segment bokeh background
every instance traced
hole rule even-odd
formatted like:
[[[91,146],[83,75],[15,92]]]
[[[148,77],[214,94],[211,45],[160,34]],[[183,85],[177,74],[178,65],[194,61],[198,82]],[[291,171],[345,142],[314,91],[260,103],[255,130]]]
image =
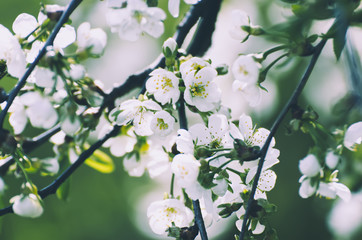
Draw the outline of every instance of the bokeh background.
[[[151,193],[167,191],[168,187],[159,182],[150,180],[148,176],[137,178],[129,177],[123,169],[120,160],[115,158],[116,169],[112,174],[103,175],[84,165],[72,175],[71,181],[70,196],[67,202],[59,200],[53,195],[44,200],[45,210],[42,216],[36,219],[29,219],[10,214],[0,218],[0,239],[5,240],[68,240],[130,239],[141,240],[161,239],[150,231],[147,221],[145,203],[154,197]],[[333,202],[318,198],[302,199],[298,196],[299,182],[298,160],[304,157],[312,143],[309,137],[300,133],[287,134],[287,119],[279,129],[276,135],[277,148],[281,150],[280,163],[274,169],[278,176],[276,187],[268,194],[269,200],[278,206],[278,211],[269,219],[278,232],[279,238],[283,240],[324,240],[333,239],[326,223],[329,210]],[[119,85],[131,74],[151,63],[159,54],[163,40],[173,35],[174,30],[180,19],[172,19],[169,14],[165,25],[166,29],[164,35],[158,40],[145,36],[135,43],[121,41],[116,34],[111,34],[105,20],[105,1],[87,0],[72,14],[73,26],[77,27],[81,22],[88,21],[95,27],[101,27],[107,31],[109,43],[102,58],[86,61],[88,73],[93,77],[103,82],[105,89],[111,89],[113,85]],[[215,65],[225,63],[230,65],[239,53],[250,53],[264,51],[274,44],[252,36],[246,43],[242,44],[230,38],[228,32],[231,10],[237,8],[247,11],[255,24],[266,25],[281,21],[291,13],[278,1],[261,0],[253,1],[225,0],[218,20],[212,48],[208,51],[207,56],[212,59]],[[278,113],[287,100],[308,63],[305,59],[297,58],[285,65],[273,70],[268,77],[265,85],[269,92],[265,94],[262,105],[256,109],[250,109],[242,97],[231,91],[232,74],[220,77],[217,81],[223,91],[224,104],[233,109],[232,116],[236,119],[243,111],[252,115],[254,122],[263,127],[270,128]],[[320,122],[331,128],[341,122],[350,120],[331,114],[332,106],[349,91],[348,72],[343,62],[336,62],[332,50],[332,46],[328,44],[320,59],[301,99],[301,103],[312,106],[320,115]],[[17,15],[23,12],[38,16],[40,0],[0,0],[0,24],[10,28]],[[236,232],[235,224],[231,221],[221,225],[216,225],[212,231],[216,234],[210,239],[233,239]],[[1,204],[7,207],[9,197],[16,195],[20,181],[8,176],[5,178],[8,188]],[[357,49],[362,53],[362,47],[360,42],[362,38],[360,29],[353,29],[350,33]],[[315,32],[324,32],[331,25],[327,20],[315,26]],[[34,180],[40,188],[52,182],[51,177]],[[46,145],[33,154],[49,155],[51,151],[51,147]],[[8,90],[13,86],[14,81],[4,79],[0,84]],[[66,4],[68,1],[44,1],[44,3]],[[159,0],[162,7],[167,11],[166,0]],[[189,7],[182,3],[180,16]],[[361,234],[353,239],[362,239]],[[28,133],[36,135],[36,131]],[[157,195],[158,200],[163,195]]]

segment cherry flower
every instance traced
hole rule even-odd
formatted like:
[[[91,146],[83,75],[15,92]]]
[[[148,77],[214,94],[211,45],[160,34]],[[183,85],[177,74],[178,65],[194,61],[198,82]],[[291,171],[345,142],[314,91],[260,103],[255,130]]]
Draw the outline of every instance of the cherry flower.
[[[317,194],[318,194],[327,198],[335,199],[337,196],[341,198],[343,200],[347,202],[349,201],[351,197],[351,193],[348,187],[341,183],[336,182],[334,181],[338,181],[338,179],[336,179],[331,182],[327,183],[323,182],[320,182],[318,187]]]
[[[37,66],[31,74],[29,79],[30,80],[28,81],[33,83],[39,87],[46,88],[54,88],[54,84],[57,90],[61,89],[64,87],[64,83],[61,78],[62,77],[58,76],[52,71],[48,68]]]
[[[38,197],[34,194],[24,195],[25,194],[21,194],[16,196],[15,196],[9,201],[14,204],[12,206],[14,213],[20,216],[34,218],[38,217],[43,213],[43,209],[41,204],[39,201]]]
[[[154,178],[164,173],[170,169],[170,164],[168,156],[163,150],[159,148],[152,144],[152,142],[149,142],[144,145],[138,153],[134,154],[128,154],[123,160],[123,164],[124,168],[130,176],[139,177],[143,175],[146,169],[147,169],[151,178]]]
[[[33,16],[29,14],[23,13],[19,15],[16,19],[13,24],[13,29],[15,33],[19,36],[23,38],[27,36],[32,32],[46,20],[47,16],[40,12],[39,11],[38,20]],[[61,49],[65,48],[71,44],[76,40],[76,33],[74,28],[69,25],[64,25],[59,31],[57,35],[54,40],[53,45],[54,49],[63,53]],[[33,56],[37,55],[40,50],[44,44],[43,42],[37,40],[33,44],[34,48],[33,48],[27,53]],[[63,7],[56,5],[46,5],[46,10],[50,12],[54,12],[60,9],[63,9]],[[32,60],[31,63],[35,58],[30,56],[28,60]],[[33,38],[29,38],[29,40],[33,40]]]
[[[192,154],[179,154],[174,157],[174,158],[171,164],[171,170],[175,175],[175,177],[179,186],[183,188],[186,188],[192,185],[197,183],[197,179],[199,171],[200,163],[195,158]]]
[[[19,78],[25,73],[26,65],[25,56],[18,41],[7,28],[0,24],[0,65],[6,64],[7,71],[10,75],[14,77]]]
[[[32,126],[40,128],[48,129],[53,126],[54,126],[58,119],[58,115],[57,113],[48,99],[42,96],[37,92],[26,92],[26,93],[16,98],[8,111],[12,113],[9,118],[9,122],[12,126],[15,134],[20,134],[24,129],[26,125],[28,118]]]
[[[327,166],[328,166],[329,169],[335,169],[337,167],[339,160],[338,156],[333,153],[332,151],[328,151],[326,155],[326,161],[325,161]]]
[[[176,145],[177,149],[180,153],[184,153],[193,154],[194,152],[194,145],[192,136],[190,132],[184,129],[180,129],[177,131],[178,135],[176,139]]]
[[[154,95],[155,99],[163,105],[167,103],[175,103],[178,101],[180,94],[179,88],[178,87],[179,83],[179,79],[175,76],[175,74],[166,70],[162,69],[157,69],[150,73],[151,77],[147,80],[146,84],[146,88],[149,93]]]
[[[137,142],[136,137],[133,132],[131,128],[130,130],[129,130],[123,134],[109,139],[103,144],[104,147],[108,147],[110,151],[113,156],[120,157],[130,152],[134,149],[134,147]],[[105,126],[100,132],[98,138],[100,139],[102,138],[112,129],[111,126]]]
[[[196,107],[199,111],[204,112],[211,111],[216,108],[216,103],[220,102],[221,94],[220,90],[214,81],[213,81],[217,74],[216,70],[210,67],[205,67],[200,70],[196,72],[188,74],[186,76],[184,79],[186,90],[185,88],[184,96],[185,102],[190,105]]]
[[[136,135],[144,136],[148,136],[153,134],[151,129],[150,124],[153,118],[154,113],[151,111],[160,111],[161,107],[157,103],[152,100],[146,100],[142,101],[140,100],[133,99],[122,102],[121,105],[116,108],[110,112],[110,119],[116,122],[117,125],[121,125],[130,124],[132,121],[135,128]]]
[[[107,42],[107,36],[105,32],[100,28],[97,28],[91,29],[90,23],[86,22],[84,22],[78,27],[77,32],[77,36],[78,52],[83,52],[81,51],[89,50],[90,53],[94,55],[101,55],[103,52]]]
[[[362,142],[362,121],[358,122],[357,122],[349,126],[345,134],[344,141],[344,146],[347,148],[352,151],[356,151],[357,146],[361,144]]]
[[[168,9],[171,15],[175,18],[177,18],[179,15],[179,10],[180,0],[169,0],[168,5]],[[185,0],[183,1],[187,4],[195,4],[200,0]]]
[[[308,177],[313,177],[319,174],[321,169],[321,167],[317,158],[312,154],[310,154],[306,156],[306,157],[299,161],[299,168],[300,172]]]
[[[188,75],[192,73],[194,76],[196,72],[206,67],[211,67],[210,63],[201,58],[197,57],[192,57],[192,58],[185,61],[181,63],[180,67],[180,71],[182,75],[182,78],[185,79]]]
[[[232,71],[235,79],[232,85],[233,92],[241,92],[244,97],[248,102],[251,107],[255,107],[260,103],[261,99],[261,90],[258,86],[258,81],[260,65],[259,63],[255,61],[253,55],[240,55],[234,62],[232,66]]]
[[[165,200],[153,202],[147,209],[147,215],[149,219],[149,224],[153,232],[157,234],[166,234],[166,230],[174,225],[178,227],[188,227],[191,223],[193,219],[193,215],[192,211],[183,204],[180,200],[176,199],[165,199]]]
[[[140,0],[127,0],[127,8],[109,9],[107,15],[107,21],[111,28],[111,32],[118,32],[120,38],[125,40],[132,41],[137,41],[142,32],[146,32],[153,37],[158,38],[163,34],[164,30],[164,26],[162,21],[166,18],[166,14],[162,9],[155,7],[148,7],[146,3]]]
[[[151,121],[151,130],[156,134],[163,137],[168,135],[173,131],[174,127],[175,119],[167,112],[163,110],[162,110],[155,113],[152,120]]]
[[[230,36],[236,40],[242,41],[242,42],[246,41],[249,35],[249,33],[243,29],[243,26],[249,26],[251,25],[249,16],[248,16],[246,12],[238,9],[236,9],[231,12],[232,22],[232,28],[229,30]]]

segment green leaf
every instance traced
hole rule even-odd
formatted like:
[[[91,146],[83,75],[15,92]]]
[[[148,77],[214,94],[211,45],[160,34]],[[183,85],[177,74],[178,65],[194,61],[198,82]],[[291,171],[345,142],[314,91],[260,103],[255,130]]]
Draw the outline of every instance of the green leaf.
[[[100,150],[96,150],[92,156],[85,161],[85,164],[94,169],[102,173],[110,173],[114,171],[114,164],[112,158],[111,158],[106,154]]]
[[[57,195],[58,199],[65,201],[69,200],[68,199],[69,194],[70,190],[70,178],[64,182],[57,190],[56,193],[56,197]]]

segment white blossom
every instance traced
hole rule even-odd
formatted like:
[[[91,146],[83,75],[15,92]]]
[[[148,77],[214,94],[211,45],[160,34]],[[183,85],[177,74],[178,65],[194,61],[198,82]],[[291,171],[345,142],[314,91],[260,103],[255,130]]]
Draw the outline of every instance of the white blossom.
[[[175,76],[175,74],[166,70],[162,69],[157,69],[150,73],[151,77],[147,80],[146,84],[146,88],[148,92],[154,95],[155,99],[163,105],[167,103],[175,103],[178,101],[180,94],[179,88],[178,87],[179,83],[179,79]]]
[[[339,200],[332,208],[328,218],[328,225],[331,231],[336,235],[344,239],[352,239],[352,237],[362,226],[362,192],[352,194],[351,200],[347,202]]]
[[[69,76],[70,76],[72,80],[80,80],[84,78],[86,71],[83,65],[79,64],[72,64],[70,65]]]
[[[192,58],[185,61],[181,63],[180,67],[180,71],[182,75],[182,78],[185,79],[188,75],[192,73],[193,75],[200,70],[206,67],[211,67],[210,63],[201,58],[197,57],[192,57]]]
[[[175,120],[167,111],[162,110],[155,113],[152,120],[151,121],[151,130],[156,134],[163,137],[168,135],[172,132],[174,128]]]
[[[63,118],[61,122],[61,129],[69,136],[74,136],[81,128],[81,123],[80,119],[76,116],[72,117],[70,116],[66,116],[68,117]]]
[[[182,153],[193,154],[194,152],[194,146],[192,136],[189,131],[182,129],[180,129],[177,131],[178,135],[176,139],[176,146],[178,151]]]
[[[171,15],[176,18],[179,16],[179,10],[180,0],[169,0],[168,5],[168,9]],[[200,0],[185,0],[183,1],[187,4],[195,4]]]
[[[38,217],[43,213],[43,209],[41,204],[39,201],[38,197],[34,194],[24,195],[23,194],[15,196],[9,201],[14,204],[12,206],[14,213],[20,216],[34,218]]]
[[[154,133],[152,132],[150,124],[153,118],[154,113],[151,111],[160,111],[161,107],[157,103],[152,100],[148,100],[142,101],[134,99],[126,100],[126,101],[122,102],[120,106],[111,111],[110,115],[110,119],[114,121],[119,125],[123,125],[128,124],[132,122],[135,128],[135,132],[139,135],[144,136],[148,136]]]
[[[107,22],[111,27],[111,32],[118,32],[120,38],[126,40],[133,41],[137,41],[142,32],[146,32],[153,37],[158,38],[163,34],[164,30],[164,26],[162,21],[166,18],[166,14],[162,9],[155,7],[148,7],[146,3],[140,0],[127,0],[127,8],[113,9],[109,9],[107,15]]]
[[[49,157],[50,158],[45,158],[40,160],[41,165],[43,169],[47,172],[51,174],[57,174],[59,170],[60,167],[57,158],[53,158]]]
[[[186,188],[196,183],[197,183],[197,179],[199,171],[200,163],[195,158],[192,154],[179,154],[174,157],[174,158],[171,164],[171,170],[175,175],[175,177],[179,186],[183,188]]]
[[[351,193],[348,187],[341,183],[336,182],[332,182],[326,183],[324,182],[320,182],[317,192],[317,194],[318,194],[327,198],[335,199],[337,196],[344,200],[345,201],[349,201],[351,197]]]
[[[329,169],[335,169],[337,167],[339,160],[338,156],[333,153],[332,151],[328,151],[326,155],[326,160],[325,158],[326,165],[327,165]]]
[[[89,49],[90,53],[96,55],[101,55],[103,52],[107,42],[107,36],[105,32],[100,28],[97,28],[91,29],[90,23],[86,22],[84,22],[78,27],[77,32],[77,38],[78,50],[76,51],[83,51]]]
[[[27,92],[20,96],[15,99],[13,104],[9,110],[12,114],[10,115],[9,122],[14,129],[14,134],[20,134],[24,129],[26,125],[28,118],[33,127],[48,129],[53,126],[54,126],[58,119],[58,115],[57,113],[48,99],[42,96],[37,92]]]
[[[193,215],[192,211],[183,204],[180,200],[176,199],[165,199],[165,200],[153,202],[147,209],[147,215],[149,219],[149,223],[152,230],[154,232],[157,234],[166,234],[166,230],[171,227],[173,222],[177,227],[188,227],[193,219]]]
[[[174,53],[177,49],[177,44],[174,38],[168,38],[164,43],[162,47],[163,48],[163,52],[165,52],[167,48],[169,49],[171,53]]]
[[[221,95],[221,91],[213,80],[217,75],[216,70],[210,67],[205,67],[198,71],[194,74],[188,74],[184,80],[186,88],[184,94],[184,98],[187,104],[194,106],[201,112],[205,112],[214,110],[216,106],[215,105],[220,101]]]
[[[14,77],[19,78],[25,73],[26,66],[25,55],[21,48],[21,47],[18,41],[7,28],[0,24],[0,62],[5,61],[7,67],[7,71],[10,75]]]
[[[319,174],[321,167],[318,160],[315,155],[311,154],[310,154],[306,156],[306,157],[299,161],[299,169],[301,173],[309,177],[313,177]]]
[[[134,148],[134,146],[137,142],[137,141],[136,137],[131,129],[130,130],[123,134],[109,139],[102,145],[105,147],[109,147],[110,152],[113,156],[120,157],[127,153],[131,152]],[[100,132],[98,137],[99,139],[104,137],[106,133],[107,133],[112,129],[111,126],[105,126]]]
[[[359,146],[362,142],[362,121],[358,122],[357,122],[349,126],[345,134],[344,139],[344,146],[350,150],[353,151],[355,151],[358,144]]]
[[[242,27],[243,26],[250,26],[250,19],[246,12],[238,9],[234,9],[231,13],[232,21],[232,27],[229,31],[230,34],[232,38],[236,39],[234,40],[244,41],[246,40],[249,34],[249,33],[243,30]]]
[[[312,185],[311,180],[310,178],[302,177],[299,182],[301,182],[301,185],[299,189],[299,195],[303,198],[308,198],[313,195],[314,195],[317,189],[317,185],[315,184]]]
[[[2,177],[0,177],[0,195],[1,195],[5,192],[6,188],[6,185]]]
[[[253,55],[240,55],[234,62],[232,67],[232,71],[235,79],[232,85],[233,92],[240,92],[243,96],[248,102],[251,107],[255,107],[260,103],[261,99],[261,91],[262,91],[258,85],[258,81],[259,75],[260,64],[255,61]]]

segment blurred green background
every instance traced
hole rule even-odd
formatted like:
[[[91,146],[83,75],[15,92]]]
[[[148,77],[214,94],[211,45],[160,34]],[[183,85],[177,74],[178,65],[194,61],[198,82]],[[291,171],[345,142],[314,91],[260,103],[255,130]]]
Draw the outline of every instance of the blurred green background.
[[[143,226],[137,222],[137,206],[145,192],[151,192],[155,186],[148,177],[132,178],[125,173],[120,162],[115,159],[117,169],[112,174],[106,175],[101,174],[86,166],[82,166],[71,178],[71,191],[69,201],[65,202],[59,200],[53,195],[44,200],[45,210],[42,216],[36,219],[27,219],[11,214],[1,217],[0,240],[65,240],[96,240],[105,239],[109,240],[124,239],[160,239],[155,235],[145,236],[140,229],[148,229],[148,226]],[[287,121],[284,121],[276,136],[277,148],[281,150],[280,163],[275,168],[278,178],[276,187],[268,194],[269,200],[278,206],[278,212],[270,219],[271,223],[277,230],[280,239],[285,240],[327,240],[332,238],[327,228],[325,219],[332,202],[322,199],[314,198],[305,200],[300,198],[298,194],[300,174],[298,170],[298,160],[304,157],[312,143],[309,137],[299,133],[287,137],[286,130]],[[304,60],[297,60],[278,72],[274,72],[270,81],[276,81],[275,88],[278,94],[273,98],[277,104],[272,104],[272,111],[263,110],[252,113],[255,122],[260,126],[269,128],[280,110],[289,97],[294,86],[301,76],[307,64]],[[11,29],[12,23],[18,14],[25,12],[36,16],[39,10],[39,0],[0,0],[0,23]],[[98,15],[96,21],[90,13],[95,11],[94,4],[105,4],[94,0],[88,0],[83,3],[81,8],[76,10],[74,20],[76,27],[82,21],[92,21],[101,26],[97,19],[104,17]],[[151,40],[151,46],[157,46],[152,51],[145,53],[144,66],[158,55],[162,40],[172,35],[177,20],[172,20],[166,27],[166,31],[159,43]],[[3,201],[3,206],[7,206],[9,197],[18,194],[17,190],[20,183],[8,176],[5,180],[9,186]],[[222,234],[212,239],[232,239],[236,229],[231,221],[227,229],[218,229]],[[328,126],[333,126],[335,120],[330,119],[329,110],[321,110],[321,121]],[[102,71],[97,71],[98,62],[102,60],[90,60],[87,65],[93,70],[95,75],[101,76]],[[267,49],[262,43],[252,38],[250,41],[256,41],[247,52]],[[329,56],[320,59],[337,69],[341,68]],[[51,182],[51,178],[36,179],[39,187],[45,186]],[[323,78],[324,70],[314,72],[312,81]],[[259,4],[260,9],[268,10],[269,5],[260,0],[253,3]],[[306,94],[301,102],[309,103],[318,110],[320,102],[314,106]],[[119,41],[117,36],[110,37],[110,42],[116,46]],[[117,73],[109,73],[109,79],[117,79]],[[38,150],[38,152],[48,152],[49,146]],[[225,1],[225,7],[232,2],[234,7],[237,1]],[[4,82],[0,82],[2,86],[9,88],[11,84]],[[263,23],[263,19],[252,18],[255,22]],[[136,45],[121,43],[127,46],[135,47]],[[316,68],[322,68],[324,64],[318,64]],[[331,107],[330,103],[326,103],[326,107]],[[164,7],[166,2],[160,0]],[[240,53],[235,50],[234,56]],[[58,0],[59,4],[66,2]],[[240,3],[240,9],[245,6]]]

